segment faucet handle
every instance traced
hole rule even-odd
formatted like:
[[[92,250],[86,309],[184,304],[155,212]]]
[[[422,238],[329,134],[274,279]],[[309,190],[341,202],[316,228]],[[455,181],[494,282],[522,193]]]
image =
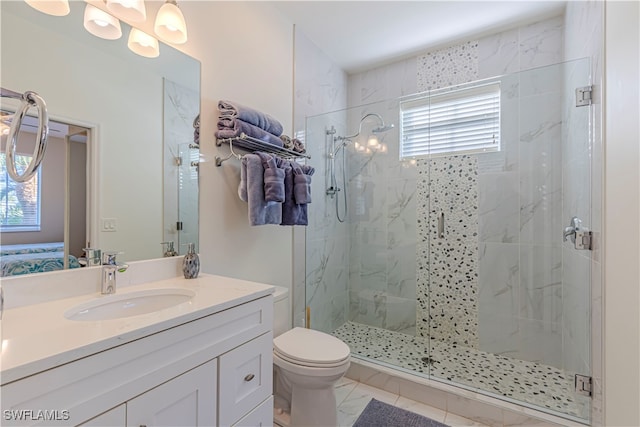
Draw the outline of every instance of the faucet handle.
[[[102,261],[101,256],[101,250],[96,248],[83,248],[84,253],[85,252],[88,266],[92,266],[101,265]]]

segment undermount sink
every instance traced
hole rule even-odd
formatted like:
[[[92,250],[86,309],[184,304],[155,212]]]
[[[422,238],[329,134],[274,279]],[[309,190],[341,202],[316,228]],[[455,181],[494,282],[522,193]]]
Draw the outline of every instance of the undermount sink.
[[[98,321],[130,317],[162,310],[180,304],[190,301],[196,293],[188,289],[174,288],[161,288],[131,292],[100,297],[93,300],[76,305],[64,313],[65,318],[76,321]]]

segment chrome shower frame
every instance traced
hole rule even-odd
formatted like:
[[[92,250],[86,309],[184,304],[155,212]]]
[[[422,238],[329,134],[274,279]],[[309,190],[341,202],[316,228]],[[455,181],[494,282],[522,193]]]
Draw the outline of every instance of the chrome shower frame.
[[[381,115],[374,113],[367,113],[360,119],[358,130],[355,134],[346,136],[335,135],[337,131],[333,125],[326,131],[326,135],[331,137],[331,146],[328,153],[329,165],[329,186],[324,193],[333,199],[338,192],[342,191],[344,206],[344,212],[342,218],[339,209],[339,198],[335,198],[336,216],[339,222],[344,222],[348,213],[347,196],[346,169],[346,162],[345,149],[347,145],[351,144],[353,139],[358,137],[361,134],[364,121],[371,117],[376,118],[380,124],[371,130],[372,134],[384,133],[394,128],[394,124],[385,125],[384,120]],[[339,151],[342,151],[342,180],[343,190],[338,185],[335,173],[335,159]]]

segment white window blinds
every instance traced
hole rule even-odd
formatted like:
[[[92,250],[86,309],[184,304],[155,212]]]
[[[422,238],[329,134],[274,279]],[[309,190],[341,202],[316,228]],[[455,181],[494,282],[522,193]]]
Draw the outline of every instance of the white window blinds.
[[[404,102],[401,103],[401,158],[430,155],[458,154],[500,150],[500,87],[499,82],[478,86],[450,91]]]
[[[0,153],[0,228],[3,232],[10,231],[40,231],[40,212],[41,206],[40,175],[41,167],[37,172],[32,179],[22,183],[17,183],[10,178],[6,168],[6,159],[4,153]],[[32,156],[24,155],[16,155],[15,159],[17,171],[22,174],[31,160]]]

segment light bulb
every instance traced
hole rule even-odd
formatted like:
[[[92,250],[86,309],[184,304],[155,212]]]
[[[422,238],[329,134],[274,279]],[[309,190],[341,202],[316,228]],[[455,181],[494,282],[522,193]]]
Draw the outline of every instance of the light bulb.
[[[68,0],[24,0],[28,5],[41,12],[49,15],[58,16],[65,16],[69,14],[70,10]]]
[[[380,144],[379,143],[377,136],[373,135],[373,134],[369,136],[367,144],[370,147],[376,147]]]
[[[187,42],[187,30],[185,20],[183,15],[175,0],[168,0],[159,10],[155,20],[154,29],[155,33],[161,38],[171,43],[180,44]]]
[[[104,39],[111,40],[119,39],[122,35],[120,21],[107,13],[87,3],[84,14],[84,27],[87,31],[96,36]]]
[[[132,28],[128,40],[128,46],[130,50],[139,55],[150,58],[154,58],[159,56],[159,47],[158,40],[151,36],[135,28]]]

